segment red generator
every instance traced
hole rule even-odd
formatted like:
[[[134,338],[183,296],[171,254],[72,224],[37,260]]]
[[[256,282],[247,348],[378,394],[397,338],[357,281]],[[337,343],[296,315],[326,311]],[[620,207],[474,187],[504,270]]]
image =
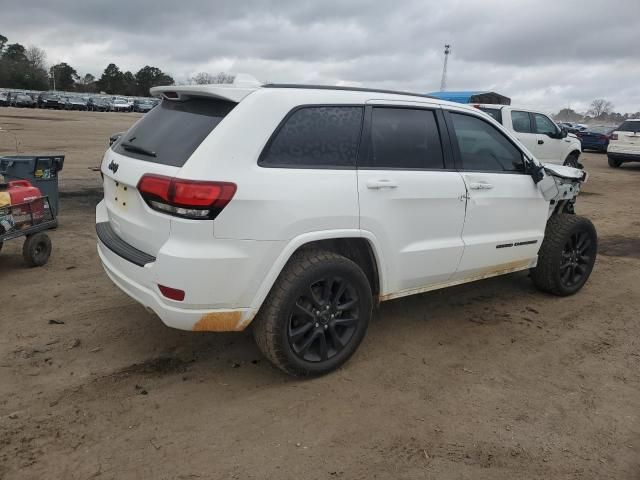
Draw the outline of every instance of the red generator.
[[[15,180],[9,182],[5,191],[9,194],[12,210],[13,220],[18,228],[23,225],[28,224],[36,224],[43,221],[45,214],[44,201],[40,190],[32,185],[28,180]]]
[[[48,197],[43,197],[41,191],[27,180],[16,180],[4,183],[0,175],[0,251],[4,242],[19,237],[26,237],[23,247],[23,257],[28,266],[41,266],[47,263],[51,252],[51,242],[44,230],[54,228],[57,224],[54,214],[50,207]]]

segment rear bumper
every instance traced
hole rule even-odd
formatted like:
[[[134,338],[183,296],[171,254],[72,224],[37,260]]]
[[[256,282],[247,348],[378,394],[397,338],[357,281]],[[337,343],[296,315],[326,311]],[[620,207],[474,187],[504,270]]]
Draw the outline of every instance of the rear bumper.
[[[155,257],[144,253],[127,244],[109,228],[106,235],[104,225],[108,220],[106,208],[103,200],[96,208],[96,216],[98,235],[98,253],[107,274],[116,285],[131,297],[155,313],[167,326],[184,330],[207,331],[242,331],[252,320],[258,308],[255,304],[257,292],[281,248],[281,242],[217,239],[202,232],[195,236],[192,231],[184,231],[180,223],[173,225],[171,237],[158,249]],[[176,301],[164,297],[159,290],[158,284],[185,291],[184,301]]]
[[[248,309],[236,309],[230,310],[214,309],[195,309],[181,308],[168,304],[161,298],[159,293],[137,281],[131,277],[145,278],[150,281],[153,276],[153,268],[139,267],[132,264],[126,265],[127,261],[118,256],[98,240],[98,253],[106,273],[113,283],[128,295],[154,313],[169,327],[183,330],[202,331],[241,331],[249,324],[253,317],[253,313]],[[140,270],[131,275],[131,270]]]
[[[640,153],[636,154],[627,153],[623,153],[607,151],[607,156],[613,160],[616,160],[624,162],[640,162]]]

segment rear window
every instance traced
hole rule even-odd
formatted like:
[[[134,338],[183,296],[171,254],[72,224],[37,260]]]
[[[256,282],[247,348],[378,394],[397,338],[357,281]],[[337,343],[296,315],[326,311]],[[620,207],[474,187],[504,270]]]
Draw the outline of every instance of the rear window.
[[[228,113],[235,107],[235,103],[220,100],[203,98],[192,98],[185,101],[163,101],[155,108],[148,113],[128,131],[120,139],[112,148],[118,153],[130,157],[150,162],[179,167],[183,166],[196,149]],[[126,148],[122,145],[127,143],[135,147]],[[150,154],[140,153],[143,150]]]
[[[632,132],[636,133],[640,132],[640,121],[625,121],[616,129],[617,131]]]
[[[478,107],[478,109],[489,115],[495,119],[498,122],[502,124],[502,113],[500,109]]]

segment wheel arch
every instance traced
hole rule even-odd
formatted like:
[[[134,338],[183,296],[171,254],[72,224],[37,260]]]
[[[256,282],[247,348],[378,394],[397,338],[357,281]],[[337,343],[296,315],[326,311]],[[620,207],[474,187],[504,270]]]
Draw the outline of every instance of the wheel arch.
[[[301,250],[314,248],[331,251],[349,258],[362,268],[370,283],[375,298],[384,288],[385,284],[384,269],[384,261],[377,241],[372,234],[359,230],[337,230],[333,231],[311,232],[300,235],[289,241],[271,267],[261,284],[251,304],[251,308],[255,314],[260,308],[281,272],[294,254]]]

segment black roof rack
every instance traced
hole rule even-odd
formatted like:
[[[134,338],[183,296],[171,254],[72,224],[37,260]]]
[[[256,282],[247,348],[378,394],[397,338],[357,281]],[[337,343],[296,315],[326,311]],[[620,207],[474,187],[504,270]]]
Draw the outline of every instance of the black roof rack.
[[[364,92],[379,93],[412,96],[424,98],[437,99],[437,98],[430,95],[410,92],[368,88],[343,86],[320,85],[298,84],[281,84],[272,83],[261,86],[264,88],[280,88],[303,89],[334,90]]]

